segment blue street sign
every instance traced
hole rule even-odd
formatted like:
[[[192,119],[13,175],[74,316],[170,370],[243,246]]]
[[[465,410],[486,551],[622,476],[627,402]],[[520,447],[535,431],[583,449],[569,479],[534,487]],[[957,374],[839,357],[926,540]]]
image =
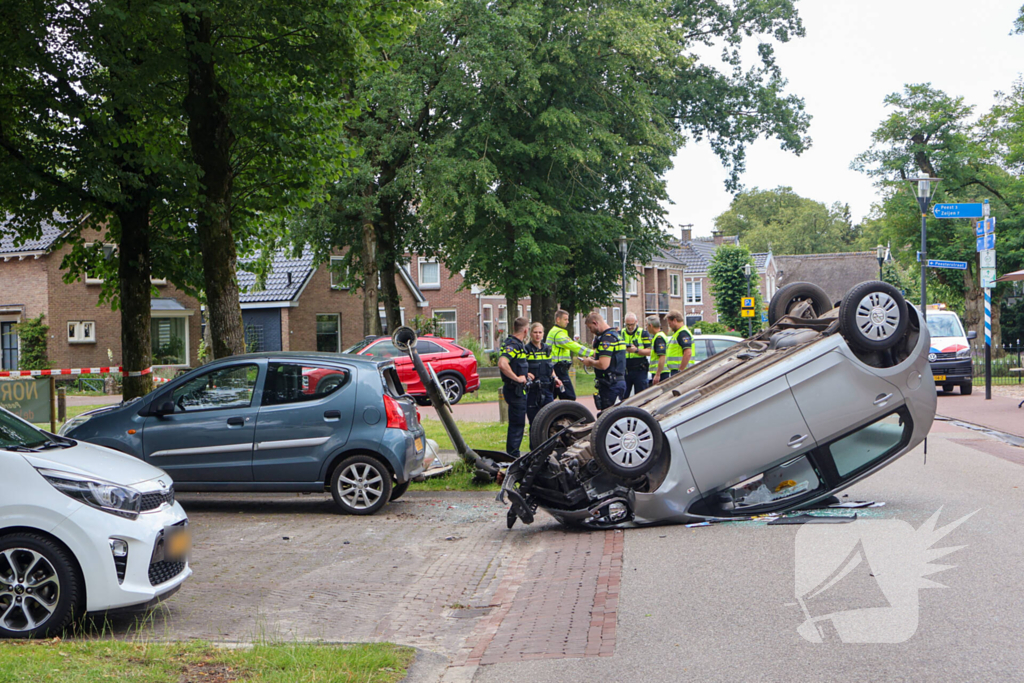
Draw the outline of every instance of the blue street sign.
[[[991,217],[984,220],[984,226],[985,234],[995,234],[996,221],[996,217]]]
[[[995,234],[993,233],[977,237],[976,242],[976,250],[979,252],[995,248]]]
[[[956,218],[983,218],[983,203],[960,203],[958,204],[936,204],[933,208],[933,215],[937,218],[943,219]]]
[[[930,267],[952,269],[966,270],[967,266],[967,262],[941,260],[929,259],[926,266]]]
[[[761,322],[764,323],[768,322],[768,318],[766,313],[762,312],[761,315]]]

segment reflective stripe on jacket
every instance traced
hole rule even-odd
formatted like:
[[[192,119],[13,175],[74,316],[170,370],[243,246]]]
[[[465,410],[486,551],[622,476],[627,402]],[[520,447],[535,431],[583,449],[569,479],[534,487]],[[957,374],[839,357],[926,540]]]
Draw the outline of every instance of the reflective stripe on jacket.
[[[588,355],[589,352],[585,346],[577,342],[570,337],[565,329],[557,326],[552,326],[547,334],[546,341],[552,348],[552,359],[554,363],[567,362],[571,361],[571,353],[582,356]]]
[[[679,341],[679,336],[684,332],[690,337],[691,362],[693,357],[693,351],[695,347],[692,335],[685,325],[678,330],[672,333],[668,342],[665,370],[670,372],[681,369],[682,362],[685,351],[684,347]]]

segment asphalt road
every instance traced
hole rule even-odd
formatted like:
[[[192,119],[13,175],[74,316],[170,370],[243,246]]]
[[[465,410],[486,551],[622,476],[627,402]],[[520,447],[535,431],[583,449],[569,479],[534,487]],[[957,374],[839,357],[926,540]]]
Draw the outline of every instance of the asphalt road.
[[[1021,568],[1024,564],[1024,538],[1020,528],[1024,506],[1024,451],[980,435],[939,424],[928,443],[927,465],[921,448],[848,491],[851,498],[885,501],[887,506],[860,512],[860,519],[848,525],[774,526],[750,522],[691,529],[675,526],[626,531],[616,648],[613,657],[502,663],[477,668],[473,682],[657,681],[847,681],[1020,680],[1024,666]],[[822,594],[806,601],[814,615],[875,607],[864,633],[868,639],[893,636],[893,626],[912,629],[914,612],[918,618],[910,637],[899,643],[850,643],[824,621],[821,644],[808,642],[796,631],[806,618],[795,597],[797,535],[810,532],[822,548],[856,527],[865,539],[861,547],[867,559]],[[933,546],[963,548],[935,561],[951,568],[928,577],[947,587],[916,590],[920,609],[885,610],[900,603],[901,596],[884,594],[874,573],[913,571],[913,562],[889,563],[869,541],[883,530],[906,536],[887,552],[911,546],[925,534],[912,531],[941,509],[938,527],[977,512]],[[903,520],[911,526],[880,525],[875,520]],[[928,558],[924,552],[910,552],[904,559]]]

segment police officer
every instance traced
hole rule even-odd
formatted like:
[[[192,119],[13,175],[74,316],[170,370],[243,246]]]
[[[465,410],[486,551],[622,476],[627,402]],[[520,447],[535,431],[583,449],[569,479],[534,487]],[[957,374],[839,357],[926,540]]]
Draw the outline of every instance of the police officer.
[[[686,326],[683,314],[676,310],[667,313],[666,320],[671,332],[668,338],[666,365],[670,376],[675,374],[688,366],[693,354],[694,343],[692,334]]]
[[[626,385],[623,400],[634,393],[639,393],[648,387],[648,372],[652,341],[647,331],[639,327],[637,316],[633,313],[628,313],[625,318],[625,327],[620,336],[626,347],[626,362],[625,381]]]
[[[528,381],[528,363],[527,352],[524,342],[527,336],[528,320],[520,316],[513,321],[512,334],[502,344],[498,365],[503,381],[503,395],[508,407],[508,416],[509,420],[507,433],[506,450],[511,457],[520,456],[520,445],[524,436],[527,405],[525,386]]]
[[[595,405],[600,412],[612,406],[625,395],[625,343],[619,339],[618,333],[608,325],[599,313],[590,313],[586,319],[586,326],[593,336],[594,358],[581,358],[583,364],[594,369],[596,387],[598,392],[595,398]]]
[[[530,325],[530,340],[525,346],[527,354],[528,366],[528,378],[531,383],[527,396],[527,416],[531,425],[538,411],[544,406],[554,401],[553,390],[563,384],[555,374],[551,346],[544,342],[544,329],[542,324],[538,322]]]
[[[552,358],[556,374],[563,386],[557,398],[565,400],[576,400],[576,394],[572,383],[569,377],[569,370],[572,364],[571,352],[582,357],[590,354],[588,349],[571,338],[568,334],[566,329],[569,321],[569,313],[562,309],[558,309],[555,314],[555,324],[548,332],[546,341],[552,348]]]
[[[655,315],[646,317],[646,329],[652,341],[651,357],[652,373],[653,373],[652,382],[655,386],[662,380],[666,379],[670,376],[666,367],[668,338],[662,330],[660,319]]]

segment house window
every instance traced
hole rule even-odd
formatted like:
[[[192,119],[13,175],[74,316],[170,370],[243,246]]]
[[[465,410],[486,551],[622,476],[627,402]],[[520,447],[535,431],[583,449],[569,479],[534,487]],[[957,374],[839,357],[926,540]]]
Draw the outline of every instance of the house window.
[[[337,290],[350,288],[345,283],[348,276],[348,270],[346,266],[344,257],[330,257],[329,267],[330,277],[330,287]]]
[[[685,323],[688,328],[691,328],[698,323],[702,321],[702,314],[691,314],[685,316]]]
[[[612,307],[612,327],[619,329],[621,329],[621,313],[619,307]]]
[[[422,288],[440,288],[440,270],[439,263],[435,260],[419,258],[419,286]]]
[[[327,352],[336,353],[340,352],[340,314],[318,314],[316,317],[316,343],[318,352]]]
[[[607,322],[609,319],[608,308],[603,306],[600,310],[600,314],[603,319]]]
[[[100,244],[99,248],[102,254],[101,259],[104,262],[110,262],[114,257],[116,250],[114,245]],[[94,269],[87,269],[85,279],[86,284],[103,284],[104,278]],[[89,247],[95,247],[94,243],[86,246]]]
[[[457,339],[457,322],[456,311],[451,310],[445,311],[435,311],[434,317],[441,320],[440,328],[441,336],[448,338]]]
[[[702,280],[692,280],[685,283],[686,289],[686,304],[702,304]]]
[[[154,366],[189,366],[188,347],[188,330],[187,317],[159,317],[153,316],[151,320],[151,347]]]
[[[638,293],[638,278],[635,273],[628,278],[627,283],[627,293],[631,296],[636,296]]]
[[[489,351],[494,349],[495,340],[493,326],[493,307],[490,305],[484,305],[482,309],[482,338],[484,349]]]
[[[70,344],[92,343],[96,343],[95,322],[91,321],[68,321],[68,332],[67,339]]]
[[[18,369],[19,343],[16,327],[17,322],[12,321],[0,323],[0,346],[2,346],[2,370],[13,370]]]
[[[680,275],[676,273],[672,273],[669,275],[670,287],[670,296],[675,297],[680,297]]]
[[[498,331],[499,335],[507,335],[508,331],[507,308],[504,306],[499,306]]]
[[[382,305],[379,309],[379,316],[382,330],[385,335],[390,334],[394,331],[388,329],[386,311]],[[400,322],[403,326],[405,323],[404,307],[400,307]]]

